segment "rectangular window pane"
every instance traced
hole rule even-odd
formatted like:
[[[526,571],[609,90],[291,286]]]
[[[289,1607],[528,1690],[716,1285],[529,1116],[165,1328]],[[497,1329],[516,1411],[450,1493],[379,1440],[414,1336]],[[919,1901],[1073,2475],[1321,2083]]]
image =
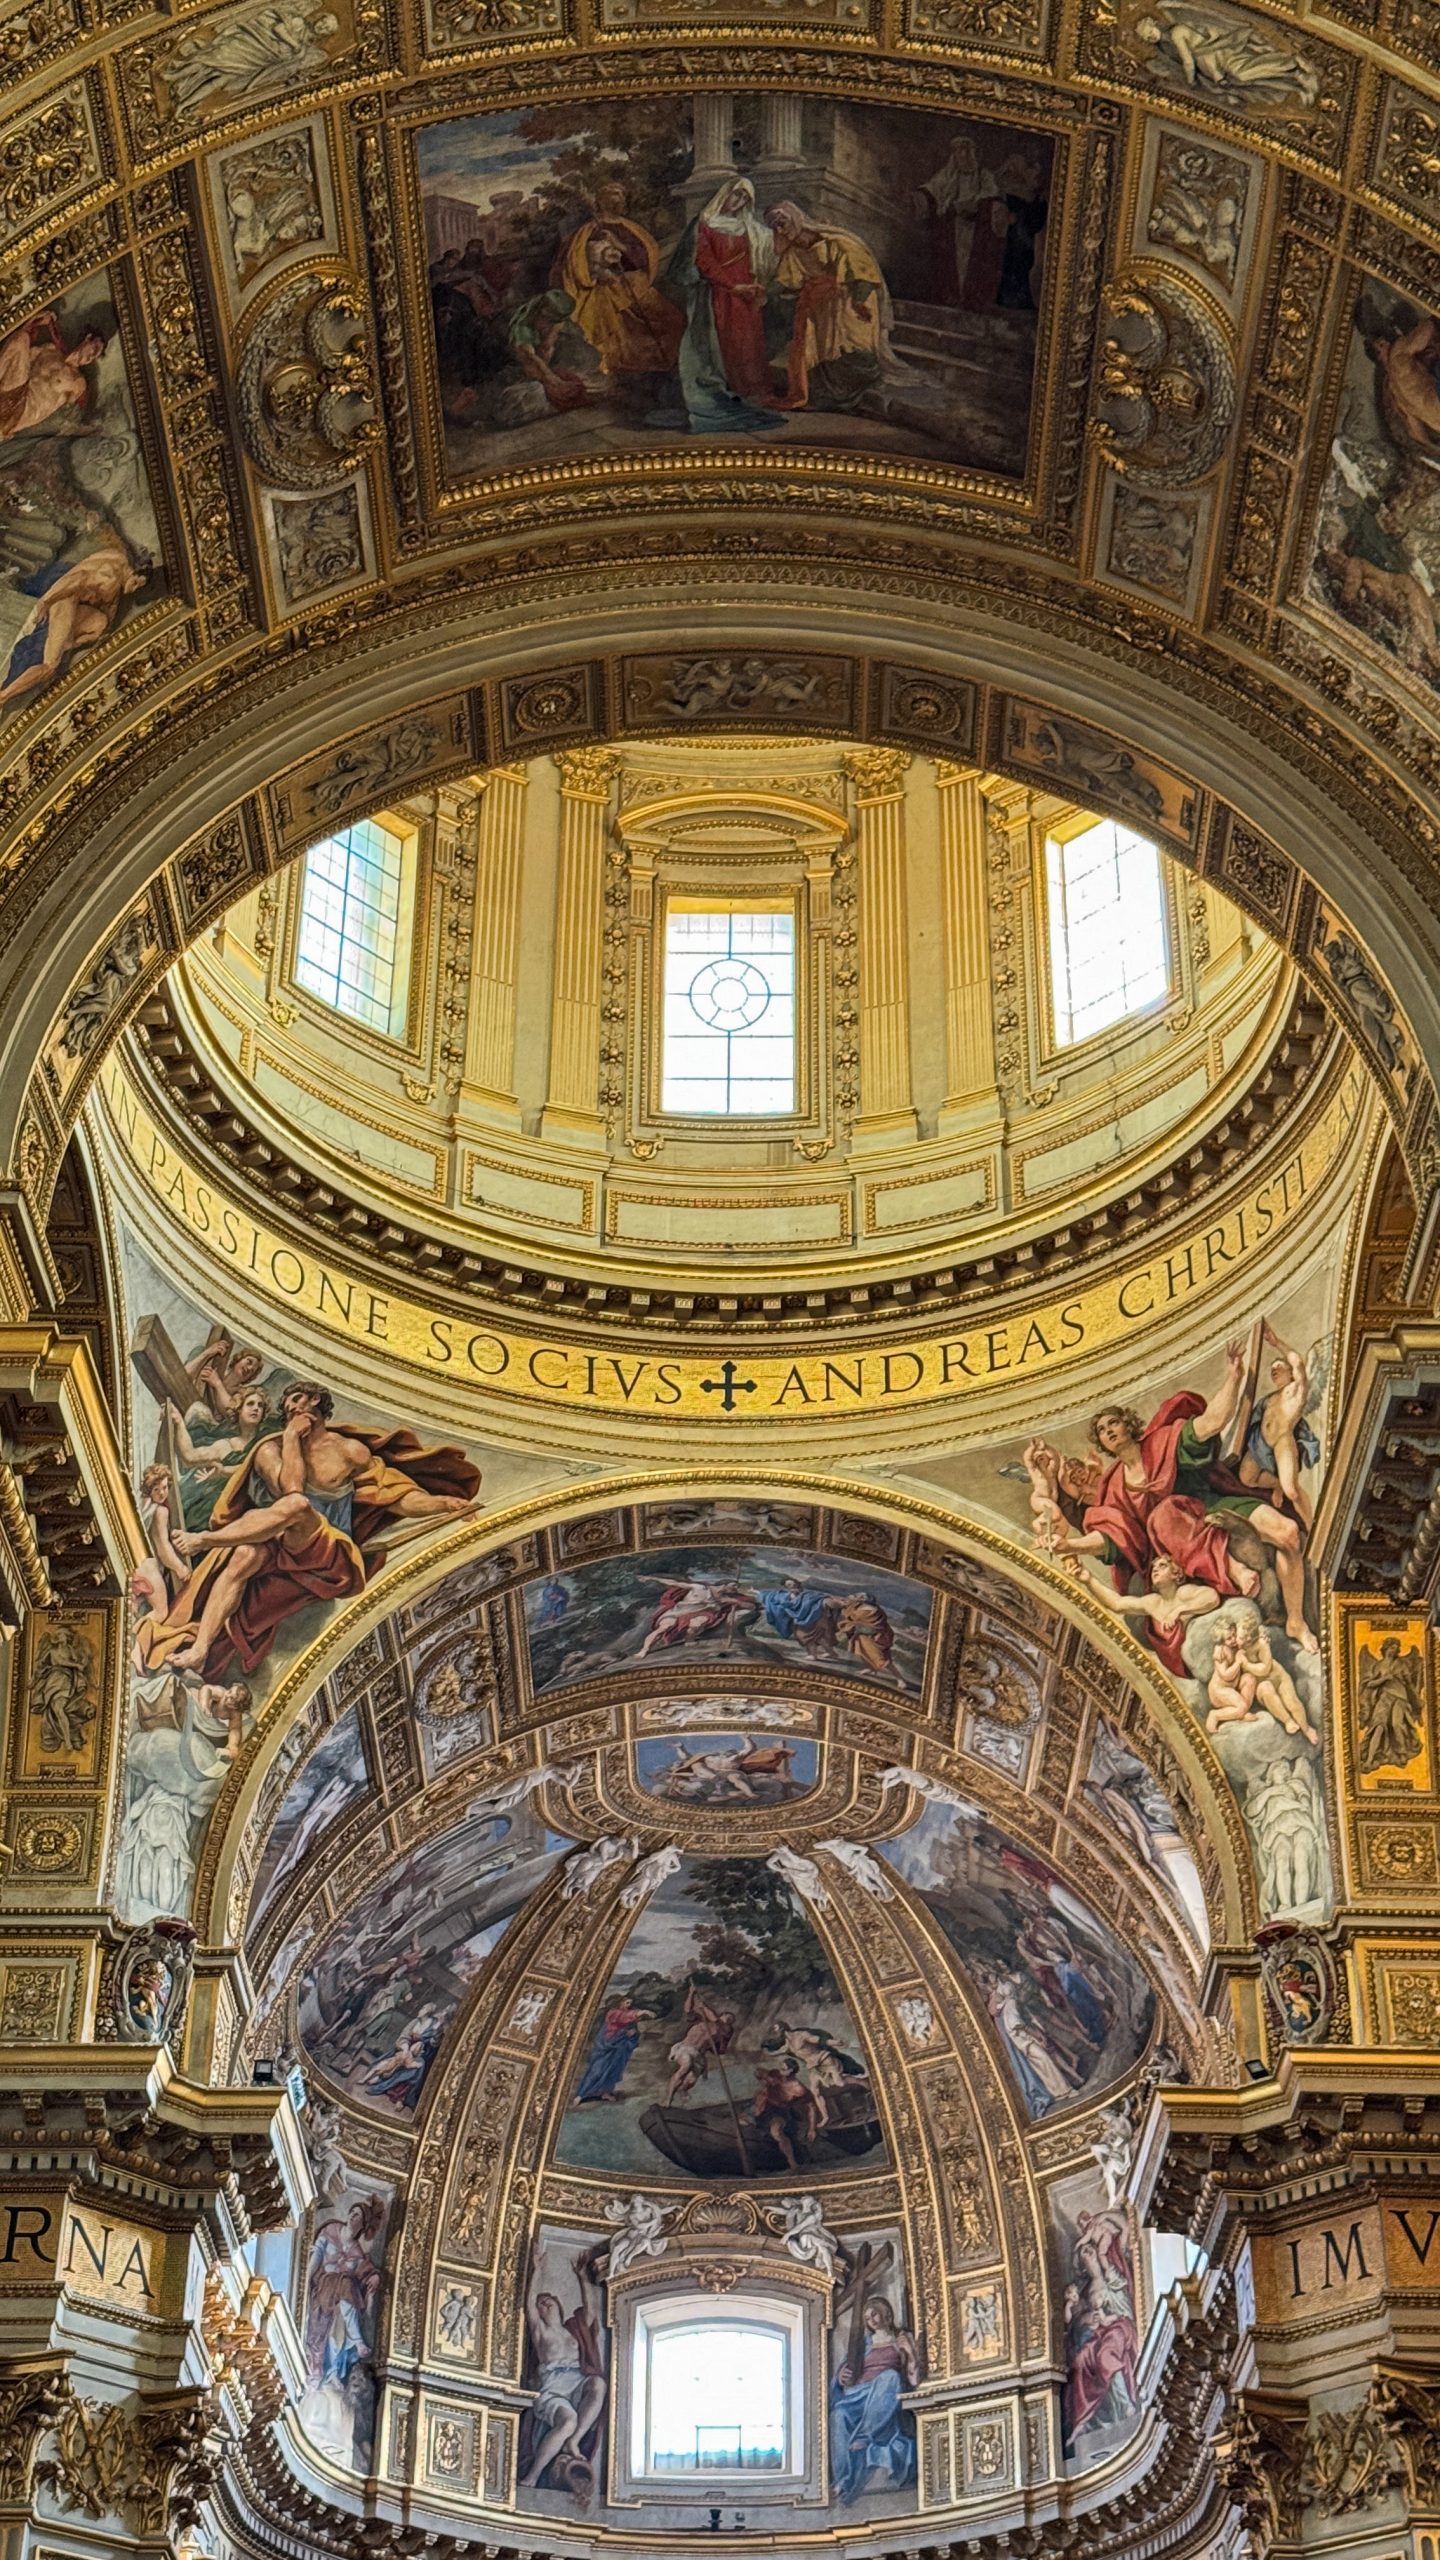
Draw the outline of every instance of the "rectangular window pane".
[[[311,847],[306,854],[296,948],[296,982],[322,1001],[373,1028],[390,1033],[400,989],[398,971],[403,841],[376,820],[364,819]]]
[[[795,1110],[794,997],[794,912],[735,908],[667,912],[663,1001],[662,1109],[688,1115],[730,1117],[785,1116]]]
[[[732,2472],[786,2468],[788,2450],[788,2343],[782,2331],[761,2325],[710,2323],[655,2333],[650,2340],[647,2469],[652,2472]]]
[[[1170,960],[1163,882],[1158,848],[1150,841],[1106,819],[1063,843],[1051,838],[1046,847],[1048,917],[1056,1045],[1070,1046],[1163,1000],[1169,992]]]

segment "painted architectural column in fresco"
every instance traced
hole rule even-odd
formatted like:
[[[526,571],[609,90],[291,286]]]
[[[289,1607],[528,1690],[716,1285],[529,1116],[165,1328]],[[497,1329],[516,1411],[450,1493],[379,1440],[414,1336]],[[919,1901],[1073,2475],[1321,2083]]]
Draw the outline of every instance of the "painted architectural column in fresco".
[[[905,782],[911,759],[902,749],[878,748],[856,752],[844,760],[855,792],[858,820],[860,957],[861,1112],[855,1126],[856,1143],[902,1141],[916,1132],[910,1066],[907,982],[905,862]]]
[[[586,748],[557,757],[562,787],[562,817],[555,929],[555,961],[548,1096],[543,1125],[544,1134],[598,1144],[604,1140],[604,1123],[599,1107],[605,825],[611,782],[619,759],[610,750]]]
[[[946,1096],[938,1121],[942,1135],[985,1103],[993,1111],[995,1082],[987,877],[987,812],[979,774],[943,762],[936,767],[941,869],[946,1021]]]
[[[465,1067],[467,1097],[488,1119],[519,1127],[520,1106],[514,1090],[518,944],[523,843],[528,777],[523,767],[498,767],[485,777],[480,809],[476,869],[471,986]]]

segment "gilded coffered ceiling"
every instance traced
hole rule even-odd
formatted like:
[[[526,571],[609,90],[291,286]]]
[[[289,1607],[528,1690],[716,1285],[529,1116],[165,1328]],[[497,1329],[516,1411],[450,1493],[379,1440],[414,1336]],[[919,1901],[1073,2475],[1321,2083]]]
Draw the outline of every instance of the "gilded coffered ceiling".
[[[1388,978],[1393,1080],[1411,1033],[1428,1047],[1436,971],[1427,909],[1436,821],[1433,350],[1440,285],[1433,13],[1428,2],[1290,17],[1236,8],[869,5],[742,10],[621,5],[228,7],[161,24],[45,3],[8,19],[14,98],[5,132],[8,662],[0,692],[0,811],[10,832],[6,1112],[22,1184],[45,1195],[78,1093],[66,1067],[28,1082],[47,1027],[87,962],[108,988],[89,1062],[176,949],[324,818],[500,761],[624,734],[767,727],[971,758],[1119,809],[1138,776],[1166,844],[1247,902],[1348,1009],[1325,949],[1352,933]],[[759,260],[766,306],[701,348],[693,242],[710,199],[734,257]],[[1410,1074],[1393,1098],[1415,1165],[1428,1158],[1431,1104]],[[1387,942],[1376,883],[1407,921]]]

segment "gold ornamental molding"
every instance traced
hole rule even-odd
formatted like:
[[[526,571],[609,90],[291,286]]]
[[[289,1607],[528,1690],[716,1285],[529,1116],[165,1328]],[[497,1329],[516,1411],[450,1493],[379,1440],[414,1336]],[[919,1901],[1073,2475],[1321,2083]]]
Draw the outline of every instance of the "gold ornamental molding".
[[[1143,1339],[1152,1325],[1213,1300],[1217,1281],[1229,1283],[1292,1236],[1350,1147],[1367,1087],[1354,1066],[1277,1164],[1186,1236],[1021,1308],[982,1307],[947,1328],[817,1350],[745,1341],[731,1356],[720,1341],[704,1349],[637,1340],[627,1355],[596,1351],[592,1333],[516,1324],[503,1309],[482,1323],[392,1281],[316,1254],[304,1240],[257,1217],[154,1119],[143,1093],[115,1054],[99,1080],[106,1128],[129,1180],[157,1223],[182,1237],[266,1306],[369,1356],[426,1373],[480,1418],[496,1406],[600,1418],[608,1426],[721,1424],[750,1438],[778,1427],[963,1409],[1007,1382],[1078,1374],[1097,1352]]]

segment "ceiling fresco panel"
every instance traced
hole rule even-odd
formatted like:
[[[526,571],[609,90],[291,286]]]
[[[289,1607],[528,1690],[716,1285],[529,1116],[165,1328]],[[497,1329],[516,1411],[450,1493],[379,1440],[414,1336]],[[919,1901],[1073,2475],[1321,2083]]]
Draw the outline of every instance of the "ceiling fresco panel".
[[[1041,132],[774,91],[535,107],[426,128],[415,139],[434,314],[434,355],[448,478],[459,484],[550,461],[663,451],[676,439],[738,439],[934,463],[1023,480],[1054,143]],[[893,185],[897,162],[916,172],[903,200]]]
[[[932,1599],[924,1587],[879,1569],[853,1567],[815,1553],[738,1546],[664,1550],[646,1558],[643,1571],[630,1559],[591,1563],[526,1590],[525,1605],[532,1691],[539,1698],[623,1664],[653,1664],[656,1656],[695,1662],[821,1664],[846,1679],[895,1688],[914,1699],[922,1690]]]

